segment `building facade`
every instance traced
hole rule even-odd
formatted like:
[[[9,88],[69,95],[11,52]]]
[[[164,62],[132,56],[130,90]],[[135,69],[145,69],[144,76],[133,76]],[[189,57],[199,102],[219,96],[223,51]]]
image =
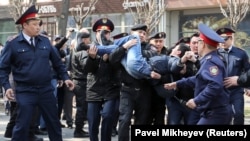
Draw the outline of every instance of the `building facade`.
[[[167,4],[167,8],[164,14],[161,18],[160,22],[158,26],[158,30],[166,32],[167,34],[166,46],[171,46],[178,41],[179,37],[188,36],[197,31],[197,26],[199,22],[205,23],[215,30],[221,27],[225,26],[229,26],[229,22],[222,14],[220,10],[219,5],[216,0],[199,0],[201,1],[193,0],[158,0],[159,4]],[[129,7],[142,6],[147,3],[148,0],[144,0],[140,3],[132,0],[99,0],[93,8],[93,12],[89,15],[88,15],[83,24],[83,26],[87,28],[91,31],[91,27],[95,21],[101,17],[106,17],[110,19],[114,22],[115,28],[112,34],[116,34],[122,32],[130,32],[130,28],[134,25],[134,21],[128,10]],[[42,25],[43,30],[47,31],[51,37],[58,34],[58,22],[61,17],[62,7],[62,0],[37,0],[37,5],[39,8],[39,12],[44,24]],[[0,4],[0,42],[4,43],[8,36],[18,33],[15,27],[14,22],[10,15],[8,11],[8,6]],[[250,20],[249,13],[244,20],[239,24],[237,35],[237,45],[241,47],[248,47],[250,42],[250,31],[248,27]],[[88,0],[70,0],[70,8],[76,7],[82,3],[84,3],[84,9],[87,9]],[[69,14],[67,26],[70,27],[76,27],[74,20],[70,13]],[[225,5],[226,0],[222,0],[223,4]]]

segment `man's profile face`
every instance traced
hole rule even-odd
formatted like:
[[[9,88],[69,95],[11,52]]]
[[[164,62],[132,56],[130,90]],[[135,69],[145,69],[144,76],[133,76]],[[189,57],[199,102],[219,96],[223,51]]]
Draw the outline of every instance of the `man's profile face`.
[[[26,34],[32,37],[39,35],[40,29],[40,20],[29,20],[23,23],[23,30],[25,33]]]
[[[192,52],[195,52],[193,53],[198,54],[198,43],[199,37],[193,36],[195,37],[192,37],[189,45]]]

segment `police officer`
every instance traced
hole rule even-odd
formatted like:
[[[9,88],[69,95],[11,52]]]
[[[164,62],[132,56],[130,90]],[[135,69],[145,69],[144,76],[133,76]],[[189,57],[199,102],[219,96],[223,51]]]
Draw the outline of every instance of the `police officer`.
[[[56,98],[53,94],[54,89],[51,85],[51,67],[49,61],[51,61],[57,73],[61,75],[65,83],[71,91],[74,87],[74,84],[69,79],[66,69],[56,51],[52,46],[48,38],[39,34],[40,28],[39,24],[40,20],[38,14],[38,10],[36,10],[35,5],[33,5],[27,9],[16,22],[16,24],[22,24],[22,30],[20,34],[7,42],[2,54],[0,64],[0,77],[1,83],[6,91],[6,96],[11,100],[16,100],[17,104],[17,115],[16,124],[13,131],[12,141],[28,141],[28,131],[34,109],[38,106],[41,111],[43,117],[48,126],[49,139],[55,141],[62,141],[62,138],[60,124],[57,114]],[[15,95],[10,85],[9,78],[10,71],[12,72],[15,84]]]
[[[102,141],[111,141],[112,128],[114,119],[114,114],[116,113],[115,109],[116,102],[119,97],[119,92],[120,88],[119,84],[119,77],[114,67],[110,64],[108,60],[109,56],[108,54],[101,55],[97,55],[98,48],[92,45],[88,51],[89,55],[86,61],[85,69],[87,73],[87,90],[86,94],[87,94],[86,98],[88,105],[87,116],[89,127],[89,133],[91,141],[99,141],[99,126],[101,125],[100,137]],[[114,29],[114,24],[110,19],[106,18],[99,18],[95,23],[92,28],[93,32],[95,32],[96,38],[94,45],[106,45],[113,44],[111,40],[111,33]]]
[[[225,41],[225,42],[220,44],[218,51],[221,55],[225,57],[227,69],[227,76],[238,76],[243,72],[245,72],[249,70],[250,66],[249,62],[249,58],[246,52],[240,48],[233,45],[233,33],[235,33],[236,32],[229,28],[221,28],[216,31]],[[233,114],[232,124],[235,125],[243,125],[244,123],[244,88],[237,86],[231,86],[233,87],[228,87],[228,89],[230,93],[230,102],[232,105],[234,116]]]
[[[152,96],[152,100],[151,109],[150,118],[149,120],[150,124],[157,125],[164,125],[165,123],[165,113],[166,109],[165,104],[165,98],[161,97],[158,95],[157,94],[153,88]],[[159,54],[167,55],[168,52],[166,47],[164,45],[165,41],[164,43],[166,37],[166,33],[164,32],[157,32],[149,36],[149,44],[152,44],[156,49],[158,54],[161,55]],[[152,73],[154,73],[153,71]]]
[[[120,92],[120,101],[119,110],[120,114],[119,117],[118,136],[118,140],[121,141],[128,141],[129,139],[129,128],[131,124],[131,120],[133,115],[133,111],[135,112],[134,115],[135,119],[134,124],[140,125],[143,124],[147,124],[150,112],[150,106],[151,89],[146,81],[142,79],[143,80],[136,79],[127,72],[125,68],[121,65],[120,65],[121,73],[121,80],[120,80],[122,84]],[[123,46],[116,48],[110,55],[109,61],[113,64],[121,64],[121,61],[126,54],[127,51],[130,47],[126,45],[122,45]],[[141,50],[145,52],[146,38],[146,34],[147,26],[143,24],[139,24],[137,25],[136,25],[131,28],[131,32],[138,33],[140,39],[141,45]]]
[[[201,65],[199,70],[195,76],[190,77],[171,83],[165,84],[165,88],[170,89],[187,86],[195,88],[194,98],[187,101],[186,105],[192,109],[198,110],[202,114],[197,124],[199,125],[216,124],[230,124],[231,114],[231,106],[229,102],[229,94],[223,84],[223,80],[226,76],[226,68],[224,64],[223,59],[217,52],[217,47],[218,43],[223,43],[224,41],[217,33],[204,24],[199,24],[198,28],[200,32],[198,44],[198,54],[202,57],[201,61]]]

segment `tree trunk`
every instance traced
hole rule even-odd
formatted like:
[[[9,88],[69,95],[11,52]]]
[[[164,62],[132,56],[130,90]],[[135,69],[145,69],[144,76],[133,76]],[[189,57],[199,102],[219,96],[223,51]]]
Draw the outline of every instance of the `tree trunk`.
[[[66,35],[66,31],[68,18],[68,12],[70,1],[68,0],[62,0],[63,5],[62,8],[62,12],[59,18],[58,31],[60,35],[64,36]]]

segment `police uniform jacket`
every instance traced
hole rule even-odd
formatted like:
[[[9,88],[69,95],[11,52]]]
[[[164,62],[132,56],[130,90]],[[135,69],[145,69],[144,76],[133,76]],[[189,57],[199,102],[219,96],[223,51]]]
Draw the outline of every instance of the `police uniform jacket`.
[[[64,80],[69,79],[65,66],[62,62],[58,54],[56,49],[52,46],[48,38],[42,35],[38,35],[35,39],[35,47],[31,46],[28,41],[24,38],[22,32],[11,40],[7,41],[6,45],[1,56],[0,63],[0,79],[4,88],[7,89],[11,87],[8,81],[8,77],[11,71],[12,71],[14,77],[14,81],[15,81],[17,85],[38,86],[45,85],[51,85],[52,73],[50,62],[51,60],[54,69],[60,76]]]
[[[192,87],[183,87],[185,88],[177,89],[176,94],[175,94],[177,98],[182,99],[186,101],[187,101],[192,98],[194,97],[194,88]],[[186,73],[184,74],[176,74],[173,76],[175,81],[180,80],[180,79],[190,77],[195,75],[197,71],[195,71],[197,70],[193,68],[194,64],[193,62],[189,61],[188,61],[184,64],[186,64]]]
[[[119,97],[120,84],[119,79],[119,74],[113,67],[109,62],[108,60],[105,62],[102,57],[97,55],[98,56],[94,59],[93,59],[89,57],[87,58],[86,63],[85,70],[88,72],[87,77],[87,93],[86,100],[89,101],[100,101],[113,99]]]
[[[219,108],[225,106],[229,104],[229,94],[228,92],[223,85],[223,80],[226,76],[226,69],[222,58],[218,55],[217,51],[213,51],[203,57],[200,62],[201,64],[200,68],[195,76],[190,77],[181,79],[182,80],[177,81],[177,87],[182,87],[187,86],[195,88],[194,96],[194,100],[197,106],[197,110],[202,112],[206,110]]]
[[[229,54],[227,59],[227,52],[223,50],[225,49],[219,48],[218,51],[222,56],[224,56],[227,61],[228,61],[227,66],[227,76],[239,76],[244,72],[248,71],[250,67],[249,60],[249,58],[246,52],[243,50],[237,47],[232,46],[232,47],[228,54]],[[229,89],[231,94],[235,94],[240,92],[241,93],[243,94],[244,92],[243,88],[238,86],[234,86],[234,87],[227,88]]]

